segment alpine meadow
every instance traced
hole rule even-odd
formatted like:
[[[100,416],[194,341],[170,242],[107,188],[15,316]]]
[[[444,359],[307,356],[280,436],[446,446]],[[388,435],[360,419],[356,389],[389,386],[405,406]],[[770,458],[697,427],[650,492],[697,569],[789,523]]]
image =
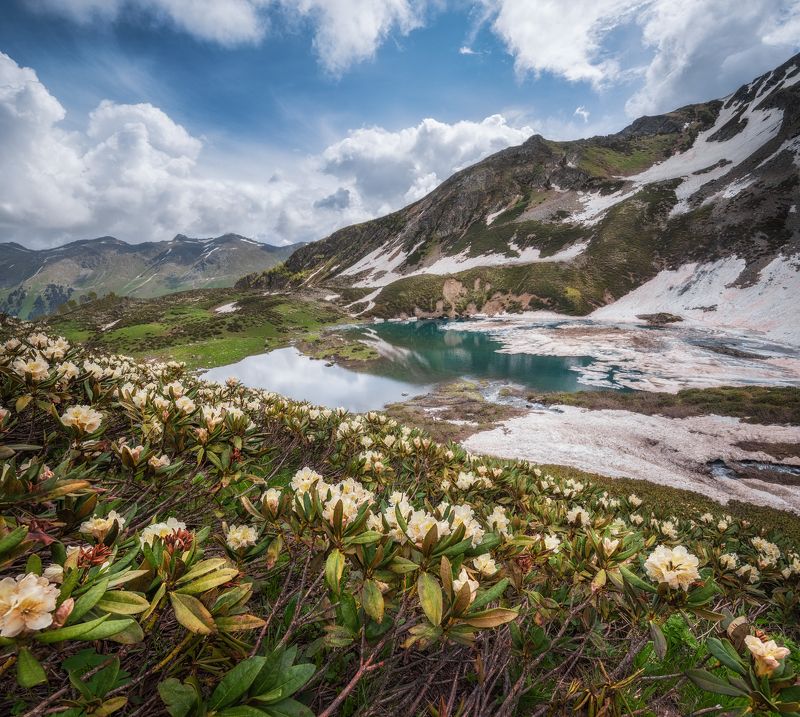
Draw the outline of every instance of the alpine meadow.
[[[570,0],[7,0],[0,15],[0,714],[12,717],[701,717],[800,715],[800,2],[796,0]]]

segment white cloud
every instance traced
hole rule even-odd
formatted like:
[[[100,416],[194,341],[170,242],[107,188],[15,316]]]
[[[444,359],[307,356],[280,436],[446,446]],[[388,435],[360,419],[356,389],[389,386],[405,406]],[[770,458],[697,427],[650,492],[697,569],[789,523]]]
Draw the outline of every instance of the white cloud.
[[[452,124],[443,123],[432,119],[425,119],[417,125],[394,132],[378,127],[360,129],[351,132],[347,138],[328,147],[323,154],[324,171],[352,183],[358,194],[374,213],[389,211],[405,203],[419,199],[453,173],[505,147],[525,141],[533,132],[530,126],[511,127],[502,115],[493,115],[480,122],[463,121]]]
[[[18,66],[9,56],[0,53],[0,230],[3,240],[18,240],[33,248],[108,234],[132,242],[169,239],[177,233],[207,236],[233,231],[274,242],[319,239],[339,227],[389,212],[423,196],[455,171],[509,145],[524,141],[533,131],[528,127],[513,127],[499,114],[478,122],[443,123],[430,119],[394,132],[378,127],[356,130],[328,147],[321,155],[299,158],[249,147],[216,152],[153,104],[122,105],[106,100],[90,113],[85,131],[68,132],[60,128],[67,112],[31,69]]]
[[[753,0],[733,3],[727,0],[531,0],[480,0],[485,12],[484,18],[512,55],[519,74],[548,72],[574,82],[589,82],[596,90],[620,82],[639,83],[625,107],[629,117],[666,111],[689,102],[706,100],[726,93],[748,79],[775,66],[800,47],[800,0]],[[620,32],[624,32],[625,45],[619,45]],[[631,50],[636,60],[625,55]]]
[[[586,110],[585,106],[578,106],[573,113],[575,117],[576,116],[581,117],[585,124],[588,122],[590,116],[590,112]]]
[[[800,45],[800,0],[753,0],[736,4],[734,11],[727,0],[658,0],[651,3],[638,20],[642,27],[642,43],[654,53],[644,73],[644,84],[627,102],[626,111],[631,116],[667,111],[688,102],[706,100],[726,94],[742,83],[786,60]]]
[[[372,58],[378,48],[394,30],[404,35],[421,26],[427,4],[427,0],[279,0],[286,11],[312,20],[315,28],[314,47],[324,67],[334,74],[339,74],[355,63]]]
[[[619,63],[603,46],[603,42],[614,28],[629,21],[633,11],[646,4],[647,0],[515,0],[481,0],[492,14],[492,28],[514,57],[516,70],[519,74],[549,72],[562,76],[571,81],[588,81],[597,88],[619,77],[620,71]]]

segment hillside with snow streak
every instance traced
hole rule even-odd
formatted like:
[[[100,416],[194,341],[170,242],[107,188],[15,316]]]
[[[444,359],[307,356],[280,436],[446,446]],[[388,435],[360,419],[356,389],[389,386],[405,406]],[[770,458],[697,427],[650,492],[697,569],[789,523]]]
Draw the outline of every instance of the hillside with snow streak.
[[[670,312],[692,321],[746,329],[759,327],[778,340],[800,342],[791,296],[800,288],[800,214],[800,55],[722,99],[689,106],[655,117],[642,117],[615,135],[565,142],[549,141],[537,135],[455,174],[420,201],[390,215],[341,230],[292,254],[282,271],[247,276],[241,286],[273,289],[286,286],[326,286],[339,293],[346,288],[348,311],[363,316],[454,316],[537,310],[628,319],[644,313]]]

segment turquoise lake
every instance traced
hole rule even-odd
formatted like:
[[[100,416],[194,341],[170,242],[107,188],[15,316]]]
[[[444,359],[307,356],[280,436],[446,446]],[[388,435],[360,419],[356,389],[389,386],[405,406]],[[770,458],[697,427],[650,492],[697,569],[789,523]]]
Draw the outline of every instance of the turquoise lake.
[[[501,344],[483,332],[460,330],[451,323],[447,329],[439,320],[365,325],[341,330],[349,335],[358,337],[374,346],[381,355],[381,359],[365,371],[355,371],[309,358],[292,347],[246,358],[238,363],[212,369],[203,375],[207,379],[221,382],[233,375],[249,386],[274,391],[292,398],[330,407],[342,406],[354,412],[379,409],[390,403],[427,392],[436,384],[461,378],[483,380],[524,387],[536,391],[576,391],[590,388],[579,383],[576,369],[591,364],[592,357],[561,357],[500,353]]]

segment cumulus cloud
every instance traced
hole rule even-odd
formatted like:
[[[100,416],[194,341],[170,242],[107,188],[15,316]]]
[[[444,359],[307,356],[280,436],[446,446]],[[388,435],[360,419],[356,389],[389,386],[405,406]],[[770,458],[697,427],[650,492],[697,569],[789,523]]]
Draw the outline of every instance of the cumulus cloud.
[[[484,5],[494,14],[490,25],[513,56],[517,72],[521,74],[549,72],[562,76],[571,81],[588,81],[597,88],[617,79],[621,71],[619,63],[602,45],[614,28],[630,20],[632,13],[646,4],[647,0],[540,0],[483,0]]]
[[[328,147],[322,155],[324,171],[352,183],[360,197],[376,212],[389,211],[404,203],[419,199],[454,172],[510,145],[524,142],[533,132],[530,126],[512,127],[502,115],[493,115],[480,122],[463,121],[449,124],[426,118],[417,125],[394,132],[379,127],[363,128],[351,132],[348,137]]]
[[[680,105],[725,94],[742,82],[779,64],[800,46],[800,0],[750,0],[746,3],[738,3],[733,13],[728,0],[658,0],[651,3],[639,18],[644,45],[655,52],[644,73],[644,85],[627,101],[626,110],[630,116],[666,111]]]
[[[282,7],[286,11],[311,20],[314,26],[314,47],[324,67],[334,74],[339,74],[353,64],[373,57],[376,51],[393,30],[404,35],[421,26],[427,4],[426,0],[281,0]]]
[[[759,72],[767,71],[800,47],[800,0],[758,0],[734,4],[726,0],[511,0],[480,0],[484,10],[484,19],[514,58],[515,68],[520,75],[550,73],[574,82],[588,82],[596,91],[617,82],[638,85],[624,108],[629,116],[667,111],[685,103],[717,97]],[[647,54],[646,60],[627,58],[622,49],[634,48]],[[626,32],[626,48],[619,47],[620,32]]]
[[[20,241],[33,248],[107,234],[132,242],[169,239],[177,233],[207,236],[233,231],[274,242],[317,240],[339,227],[394,210],[426,194],[455,171],[509,145],[524,141],[533,131],[528,127],[512,127],[503,116],[494,115],[480,122],[443,123],[431,119],[394,132],[378,127],[355,130],[317,156],[258,158],[261,174],[242,175],[240,155],[208,161],[205,143],[152,104],[118,104],[105,99],[88,116],[85,130],[69,132],[61,128],[67,112],[30,68],[20,67],[12,58],[0,52],[0,229],[3,239]]]

